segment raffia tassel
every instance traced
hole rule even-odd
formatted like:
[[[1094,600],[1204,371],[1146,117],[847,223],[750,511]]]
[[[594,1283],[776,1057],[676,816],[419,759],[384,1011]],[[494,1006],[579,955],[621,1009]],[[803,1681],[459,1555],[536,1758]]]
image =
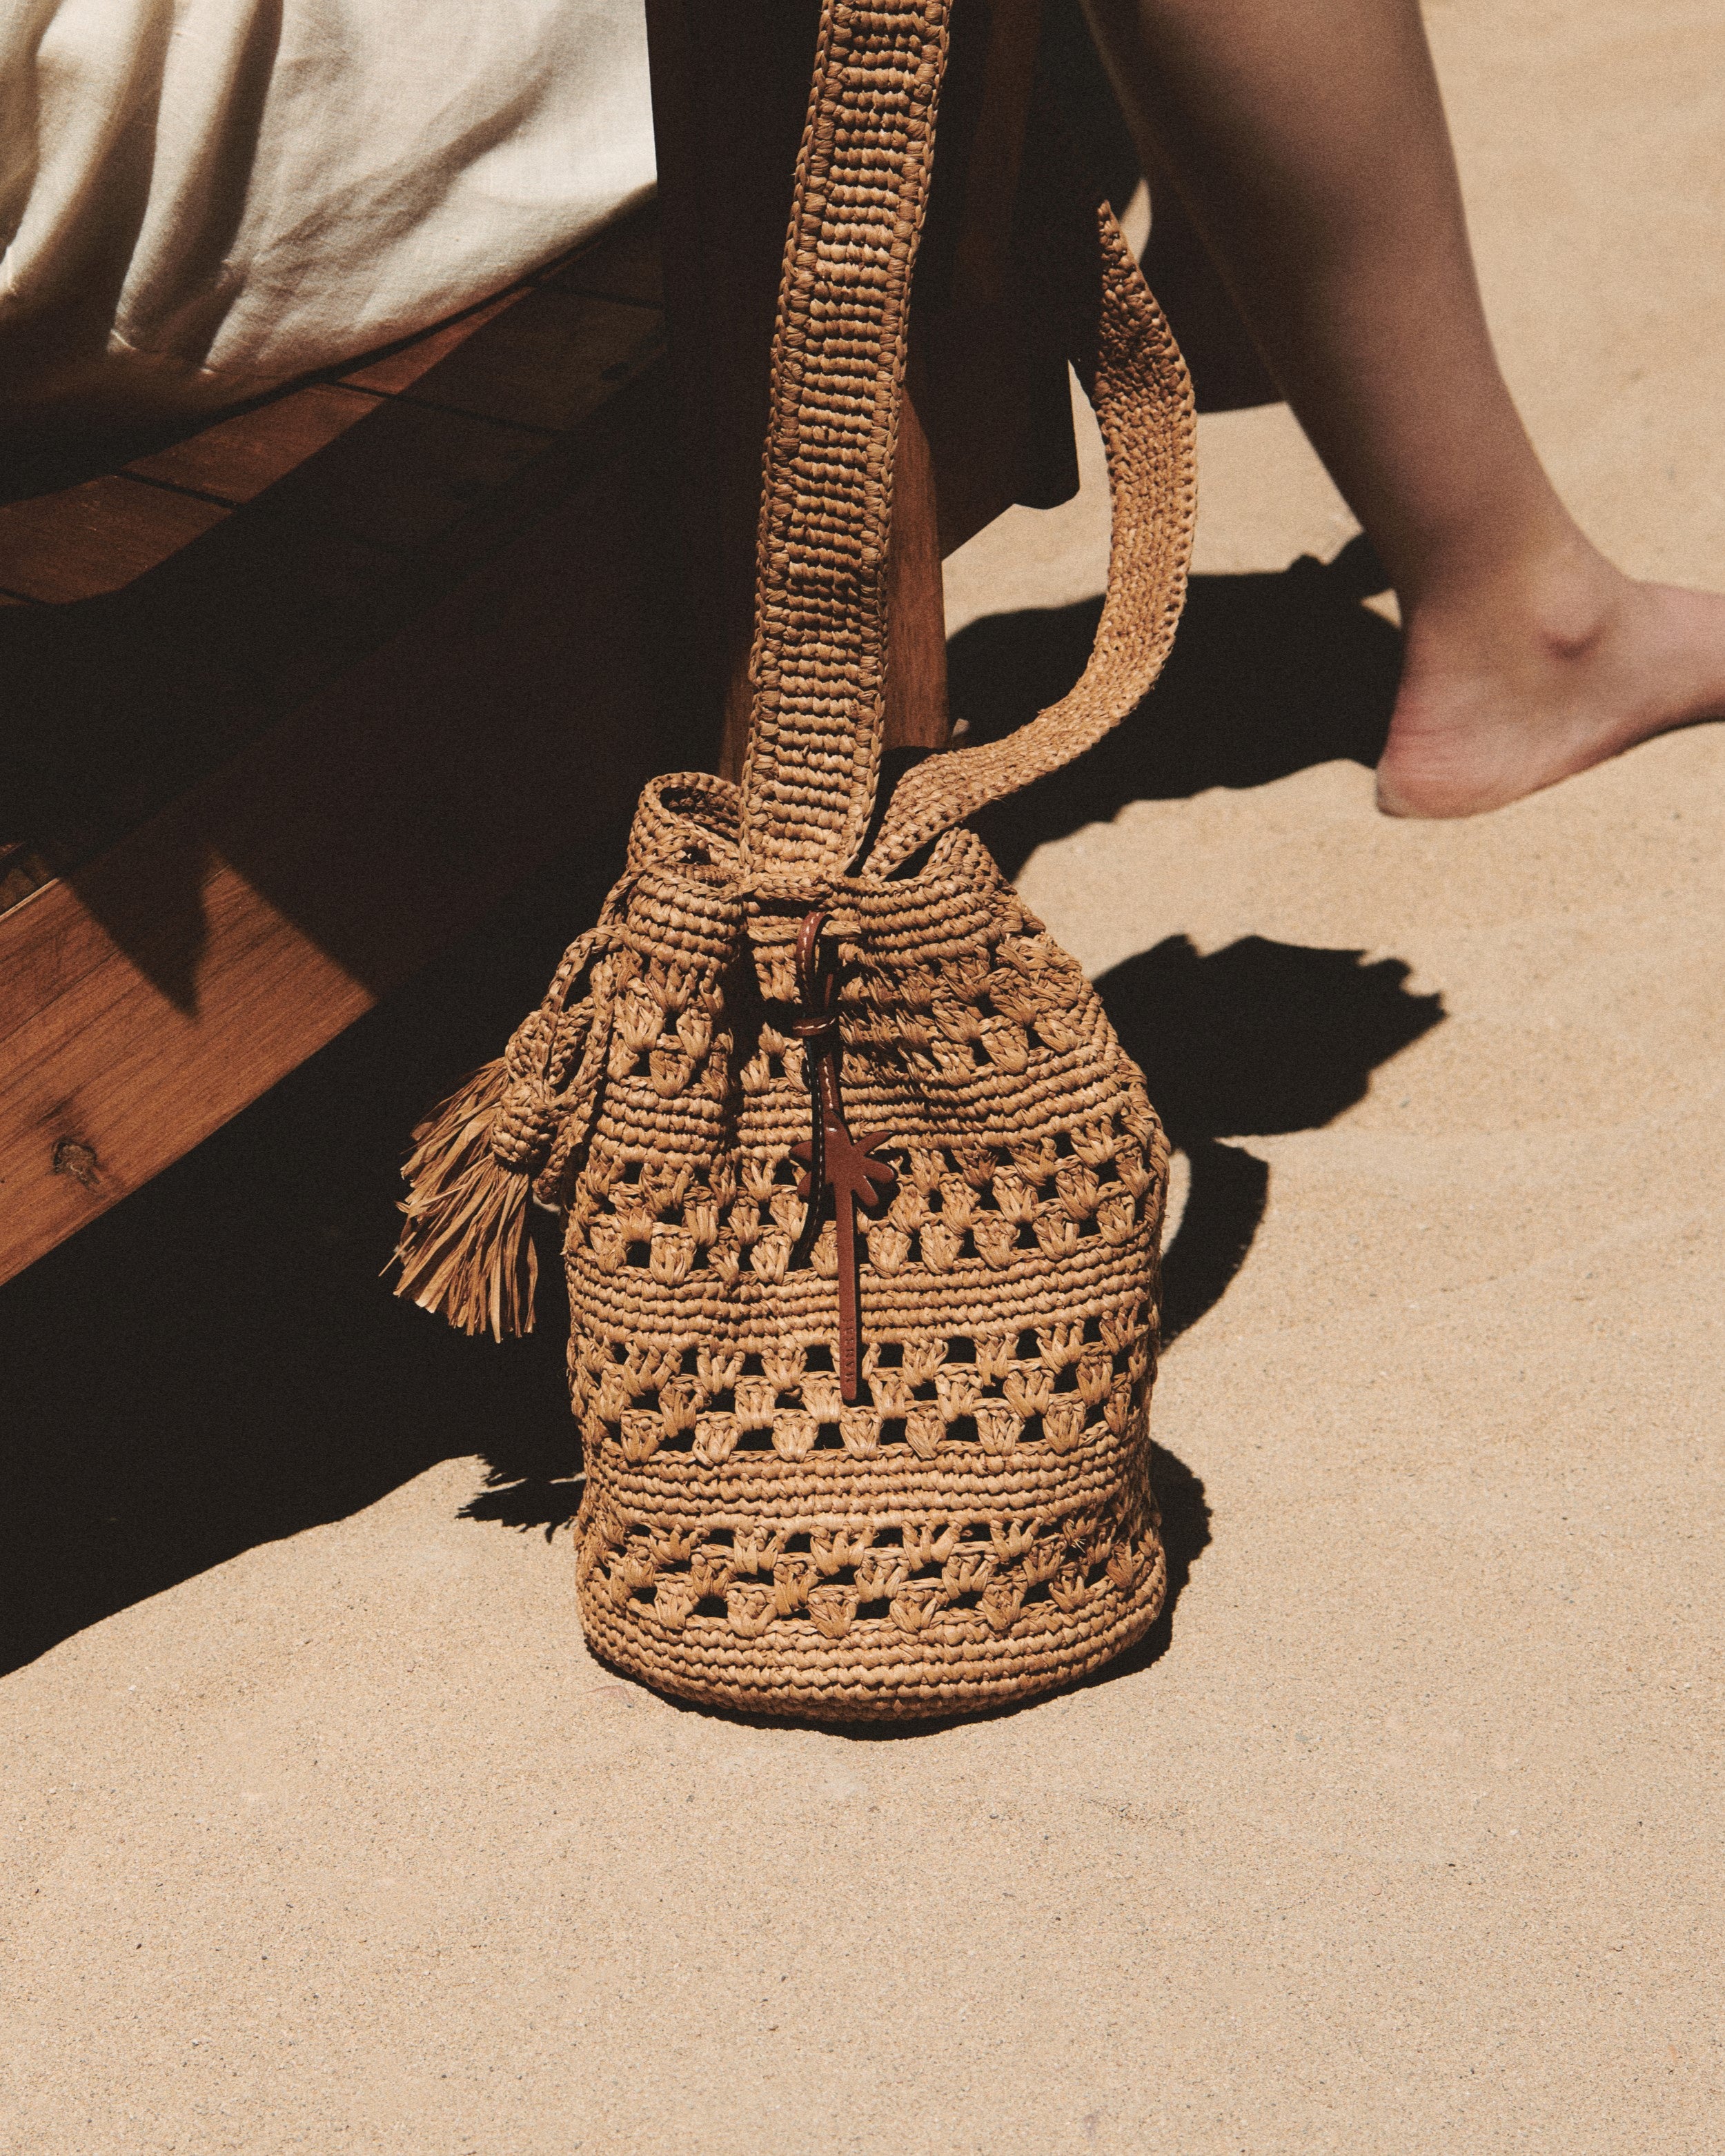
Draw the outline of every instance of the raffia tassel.
[[[493,1150],[491,1138],[511,1077],[502,1059],[483,1066],[413,1131],[414,1147],[403,1166],[410,1193],[401,1206],[407,1222],[393,1257],[402,1271],[394,1291],[472,1337],[488,1331],[499,1341],[531,1331],[538,1265],[528,1220],[532,1172],[506,1166]]]

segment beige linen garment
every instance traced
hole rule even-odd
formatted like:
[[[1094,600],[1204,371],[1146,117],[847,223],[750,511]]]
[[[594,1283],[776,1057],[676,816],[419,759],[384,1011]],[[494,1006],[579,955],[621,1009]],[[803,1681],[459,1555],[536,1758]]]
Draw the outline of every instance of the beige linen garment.
[[[641,0],[0,0],[0,407],[13,418],[51,407],[203,407],[233,401],[419,329],[506,285],[590,233],[652,186],[655,168]]]

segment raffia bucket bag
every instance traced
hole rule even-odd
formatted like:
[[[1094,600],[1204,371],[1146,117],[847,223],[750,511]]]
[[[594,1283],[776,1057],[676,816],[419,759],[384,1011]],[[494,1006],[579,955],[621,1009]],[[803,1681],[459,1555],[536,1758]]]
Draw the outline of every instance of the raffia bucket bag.
[[[1158,674],[1181,606],[1194,509],[1192,398],[1182,360],[1105,205],[1078,227],[1096,263],[1094,308],[1074,361],[1101,422],[1116,506],[1109,588],[1093,656],[1076,689],[1012,737],[915,764],[875,816],[883,688],[883,578],[910,278],[926,200],[948,20],[946,0],[827,0],[783,263],[760,532],[752,733],[741,787],[700,773],[658,779],[641,799],[623,878],[506,1050],[415,1134],[399,1290],[470,1332],[525,1330],[536,1276],[527,1196],[561,1214],[572,1318],[570,1378],[588,1466],[575,1578],[588,1640],[611,1664],[678,1697],[773,1714],[832,1719],[931,1717],[1025,1697],[1093,1669],[1147,1630],[1166,1584],[1147,1465],[1168,1147],[1141,1079],[1081,970],[1028,912],[962,819],[1086,748],[1137,704]]]

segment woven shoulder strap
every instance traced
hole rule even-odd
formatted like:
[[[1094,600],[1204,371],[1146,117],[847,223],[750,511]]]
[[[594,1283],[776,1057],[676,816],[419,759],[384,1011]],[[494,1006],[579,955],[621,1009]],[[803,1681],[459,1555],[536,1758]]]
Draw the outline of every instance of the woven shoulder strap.
[[[870,815],[879,762],[885,651],[885,567],[911,270],[928,192],[937,98],[948,42],[947,0],[824,0],[809,114],[798,159],[774,336],[752,663],[754,701],[742,786],[743,862],[753,874],[835,875],[850,866]]]
[[[872,811],[880,762],[886,649],[886,571],[911,274],[932,172],[936,107],[948,38],[949,0],[825,0],[786,249],[776,327],[758,552],[753,711],[741,792],[745,870],[768,880],[835,876],[854,868]],[[1072,759],[1121,721],[1147,694],[1168,652],[1183,599],[1195,506],[1193,405],[1189,377],[1173,338],[1105,202],[1074,228],[1075,251],[1089,256],[1091,305],[1077,311],[1079,348],[1071,356],[1103,431],[1114,513],[1108,588],[1097,639],[1084,676],[1069,696],[1003,741],[927,757],[900,781],[865,865],[884,875],[948,826]]]

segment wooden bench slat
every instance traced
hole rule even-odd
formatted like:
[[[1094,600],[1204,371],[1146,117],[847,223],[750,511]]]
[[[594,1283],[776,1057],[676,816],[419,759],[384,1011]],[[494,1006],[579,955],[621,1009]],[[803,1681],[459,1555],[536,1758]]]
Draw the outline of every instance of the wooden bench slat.
[[[313,383],[217,424],[126,466],[127,472],[212,494],[234,506],[251,501],[377,408],[374,398],[330,383]]]
[[[123,588],[223,521],[229,512],[224,506],[157,486],[121,473],[90,480],[53,495],[0,504],[0,587],[21,597],[60,604],[89,598]]]
[[[0,912],[50,875],[86,858],[252,735],[341,673],[576,484],[586,465],[615,453],[620,396],[589,370],[569,384],[572,395],[606,400],[578,433],[562,434],[484,419],[442,406],[343,393],[363,414],[275,484],[120,590],[69,606],[13,606],[0,627],[0,659],[15,720],[9,741],[0,744],[0,797],[16,821],[2,836],[21,849],[0,865]],[[133,482],[145,501],[183,498]],[[61,515],[64,506],[53,499],[31,507]]]
[[[470,344],[459,348],[413,385],[408,397],[485,418],[553,431],[573,429],[661,355],[665,344],[662,318],[655,309],[562,291],[547,285],[531,290],[491,321],[481,353]]]
[[[665,299],[657,203],[630,218],[570,259],[553,268],[543,281],[561,290],[659,307]]]
[[[660,575],[649,533],[662,481],[640,451],[615,459],[472,578],[302,711],[87,867],[38,891],[6,918],[0,1011],[0,1280],[10,1276],[207,1135],[490,909],[513,883],[572,844],[619,846],[634,793],[664,759],[650,622]]]
[[[343,372],[339,378],[343,384],[383,394],[399,394],[499,315],[525,295],[526,286],[513,289],[358,367]]]
[[[172,442],[161,431],[109,450],[136,467],[86,480],[91,452],[44,462],[36,483],[58,490],[0,506],[0,663],[14,718],[0,745],[0,1278],[18,1269],[184,1152],[327,1040],[550,856],[573,843],[617,846],[634,794],[655,767],[700,760],[707,745],[661,743],[666,652],[657,538],[669,494],[660,316],[649,305],[650,247],[626,230],[611,235],[574,284],[534,281],[336,382],[315,382]]]
[[[295,557],[323,531],[398,552],[416,549],[475,515],[557,439],[551,431],[502,425],[465,412],[396,399],[367,399],[370,409],[360,421],[245,510],[243,529],[267,527]]]

